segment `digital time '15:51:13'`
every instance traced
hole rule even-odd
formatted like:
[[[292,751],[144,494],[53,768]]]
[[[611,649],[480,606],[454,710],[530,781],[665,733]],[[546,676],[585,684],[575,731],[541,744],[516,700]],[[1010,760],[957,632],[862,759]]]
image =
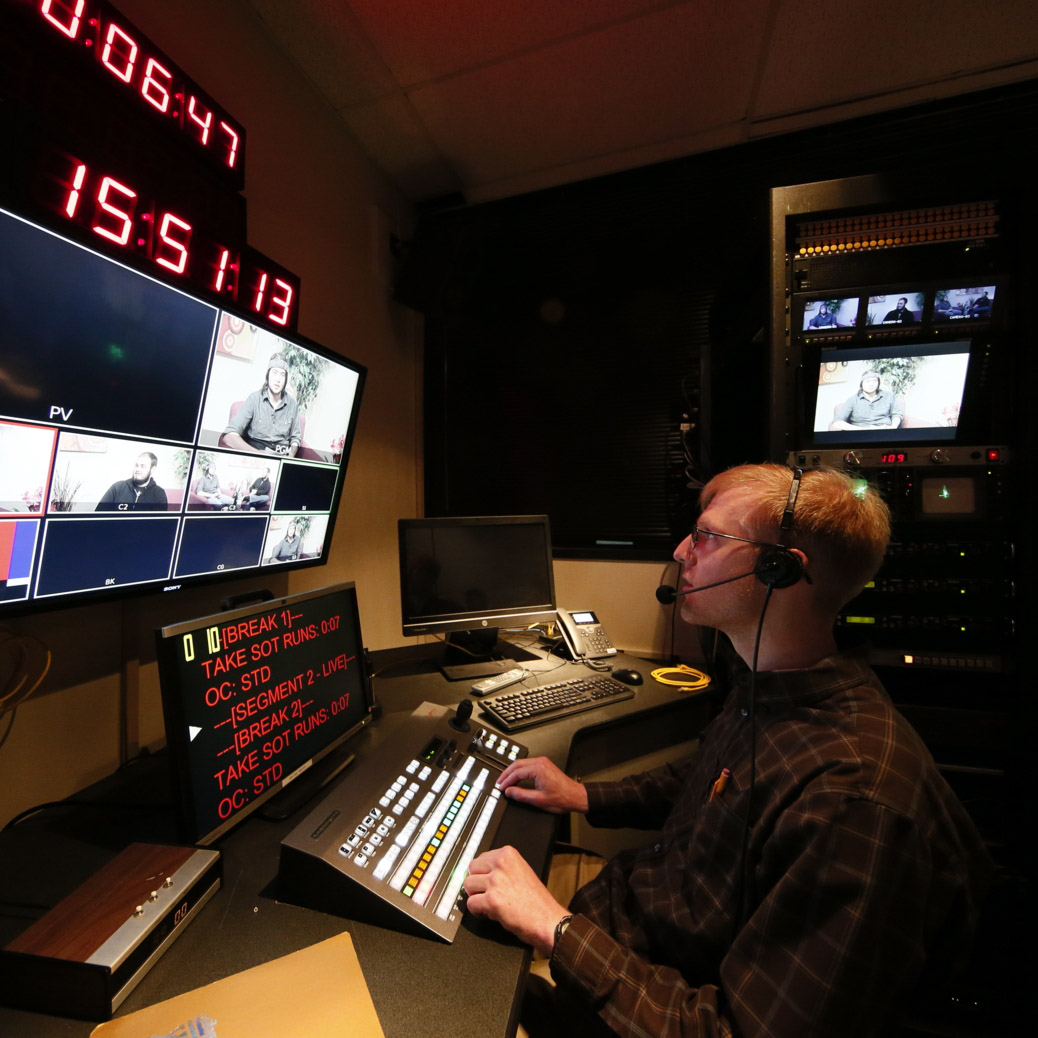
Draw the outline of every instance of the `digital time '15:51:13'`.
[[[96,171],[74,157],[62,156],[67,172],[54,178],[59,188],[55,206],[61,214],[105,241],[108,251],[113,245],[144,258],[159,267],[165,280],[172,274],[221,297],[230,298],[249,311],[281,327],[295,326],[296,288],[283,278],[261,268],[243,269],[241,252],[207,239],[183,216],[148,201],[131,185],[114,176]]]

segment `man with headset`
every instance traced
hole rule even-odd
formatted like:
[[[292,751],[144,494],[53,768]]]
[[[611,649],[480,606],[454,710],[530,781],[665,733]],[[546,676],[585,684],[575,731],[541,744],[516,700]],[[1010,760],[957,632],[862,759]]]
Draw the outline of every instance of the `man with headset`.
[[[496,919],[544,956],[554,985],[532,976],[522,1018],[530,1033],[741,1036],[883,1035],[917,983],[948,968],[966,947],[991,866],[975,829],[914,731],[896,711],[866,663],[837,649],[832,629],[837,612],[877,572],[889,537],[889,513],[877,493],[834,471],[791,472],[778,465],[740,466],[715,477],[703,490],[698,526],[674,553],[682,565],[681,586],[660,600],[682,596],[682,619],[724,631],[741,660],[720,712],[704,731],[694,758],[617,782],[584,784],[569,778],[544,757],[517,761],[498,780],[507,797],[554,812],[584,811],[593,825],[660,828],[660,842],[618,855],[577,891],[567,909],[511,846],[476,857],[465,883],[469,911]]]

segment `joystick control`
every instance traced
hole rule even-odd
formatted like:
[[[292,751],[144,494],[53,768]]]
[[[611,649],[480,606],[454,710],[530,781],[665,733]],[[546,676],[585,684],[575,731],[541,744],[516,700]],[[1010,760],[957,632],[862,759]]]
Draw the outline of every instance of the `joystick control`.
[[[449,723],[450,727],[457,731],[466,732],[470,730],[470,726],[468,720],[472,714],[473,706],[471,700],[462,700],[456,709],[454,717],[450,719]]]

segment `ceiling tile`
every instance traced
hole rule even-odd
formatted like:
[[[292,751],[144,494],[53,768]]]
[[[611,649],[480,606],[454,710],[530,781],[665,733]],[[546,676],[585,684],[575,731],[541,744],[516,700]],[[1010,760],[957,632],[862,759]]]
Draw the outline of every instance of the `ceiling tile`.
[[[446,195],[460,191],[462,186],[454,171],[433,146],[424,127],[417,118],[407,99],[401,96],[385,97],[366,106],[355,106],[339,114],[357,141],[374,162],[387,172],[408,197],[422,199]]]
[[[773,44],[764,63],[759,104],[754,114],[757,118],[822,108],[849,100],[884,96],[902,89],[951,80],[972,72],[1038,57],[1038,5],[1032,0],[992,0],[981,7],[973,0],[928,0],[907,5],[901,0],[843,0],[836,18],[831,0],[802,0],[782,4],[774,29]],[[955,89],[939,91],[945,97]]]
[[[754,69],[763,32],[762,19],[755,26],[748,15],[759,5],[750,0],[731,0],[723,17],[715,9],[706,14],[694,5],[674,6],[633,22],[560,43],[549,50],[535,52],[411,91],[409,97],[440,151],[456,167],[465,182],[481,182],[703,132],[745,119],[755,80]],[[738,18],[740,8],[748,17]]]
[[[425,2],[413,0],[348,0],[349,5],[400,84],[408,87],[522,54],[597,28],[625,21],[653,10],[692,3],[699,8],[724,8],[723,0],[614,0],[444,0]]]
[[[247,0],[284,52],[292,58],[302,71],[336,109],[369,102],[386,95],[398,92],[398,87],[383,59],[371,43],[344,0]]]

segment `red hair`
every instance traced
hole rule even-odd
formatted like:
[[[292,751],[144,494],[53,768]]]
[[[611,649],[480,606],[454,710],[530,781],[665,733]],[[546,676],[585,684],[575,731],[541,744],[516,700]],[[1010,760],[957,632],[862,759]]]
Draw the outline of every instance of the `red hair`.
[[[876,489],[833,468],[805,470],[795,505],[792,522],[781,541],[787,546],[802,549],[808,557],[808,566],[813,580],[834,611],[858,594],[880,568],[890,536],[890,512]],[[731,489],[751,490],[754,498],[744,515],[744,522],[753,536],[762,541],[779,543],[782,518],[793,477],[790,469],[775,463],[736,466],[719,474],[709,481],[701,493],[701,506],[704,510],[713,498]]]

